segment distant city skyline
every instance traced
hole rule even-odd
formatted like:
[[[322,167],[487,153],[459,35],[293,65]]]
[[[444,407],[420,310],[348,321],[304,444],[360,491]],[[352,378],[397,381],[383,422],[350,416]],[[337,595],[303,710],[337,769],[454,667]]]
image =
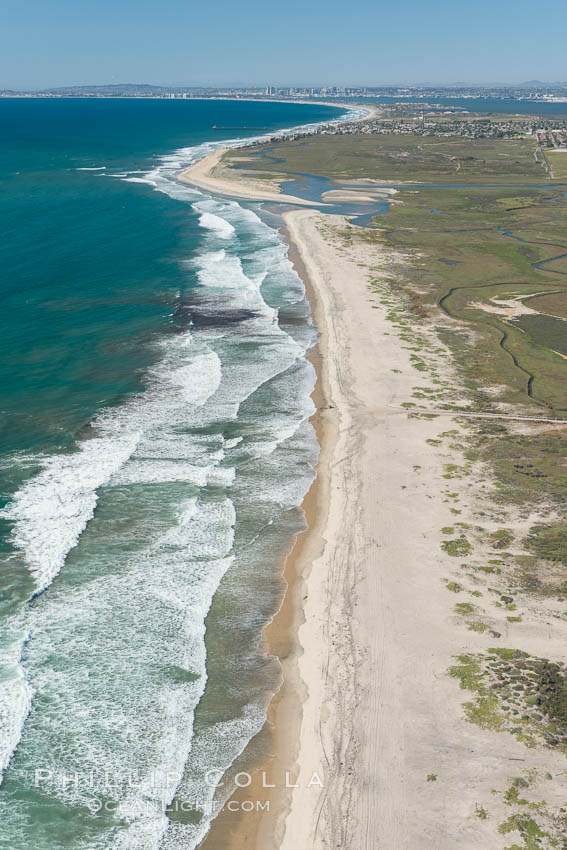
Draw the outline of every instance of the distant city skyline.
[[[414,91],[421,89],[451,89],[460,90],[477,88],[490,90],[505,89],[567,87],[567,80],[527,80],[506,82],[498,81],[493,82],[461,81],[437,82],[433,81],[417,82],[410,81],[380,82],[364,84],[352,84],[334,81],[323,83],[291,83],[278,81],[269,83],[259,82],[229,82],[214,84],[194,82],[149,82],[145,80],[136,82],[131,81],[81,83],[71,83],[52,86],[31,86],[13,87],[13,90],[35,92],[65,89],[132,87],[140,87],[187,90],[231,91],[246,90],[265,90],[269,94],[287,89],[295,91],[339,91],[392,89],[399,92],[403,90]],[[7,90],[2,86],[0,80],[0,90]]]
[[[201,5],[183,0],[85,0],[79,4],[74,0],[3,0],[3,26],[0,35],[0,88],[26,89],[135,82],[195,86],[308,85],[376,86],[381,85],[517,84],[532,78],[551,82],[567,78],[564,54],[567,9],[559,0],[543,0],[535,6],[525,0],[502,0],[498,4],[482,0],[457,4],[452,0],[401,0],[396,4],[362,0],[347,7],[335,0],[315,0],[309,4],[295,0],[276,6],[253,0],[238,8],[226,0]]]
[[[335,100],[339,101],[389,98],[404,101],[418,100],[424,102],[431,99],[498,98],[505,100],[553,102],[567,102],[567,82],[524,81],[520,83],[506,83],[390,84],[371,86],[314,85],[290,86],[286,84],[266,85],[249,84],[211,86],[179,83],[169,84],[123,83],[60,86],[40,88],[0,87],[0,97],[25,96],[66,97],[70,96],[117,97],[206,98],[210,97],[269,98]]]

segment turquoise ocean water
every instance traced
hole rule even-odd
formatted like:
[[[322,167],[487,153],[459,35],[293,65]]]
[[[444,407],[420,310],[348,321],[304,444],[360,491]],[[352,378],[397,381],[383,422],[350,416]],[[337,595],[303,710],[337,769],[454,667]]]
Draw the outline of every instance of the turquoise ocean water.
[[[277,561],[303,522],[300,504],[312,478],[317,447],[309,421],[314,374],[305,357],[315,339],[303,286],[288,261],[275,214],[210,196],[175,182],[175,172],[223,141],[340,117],[342,110],[312,105],[199,101],[41,100],[0,100],[0,175],[2,332],[0,336],[1,427],[0,706],[0,847],[12,850],[151,850],[196,847],[207,831],[215,796],[223,797],[206,771],[222,776],[264,724],[266,703],[280,679],[279,665],[258,648],[262,627],[273,613],[283,592]]]

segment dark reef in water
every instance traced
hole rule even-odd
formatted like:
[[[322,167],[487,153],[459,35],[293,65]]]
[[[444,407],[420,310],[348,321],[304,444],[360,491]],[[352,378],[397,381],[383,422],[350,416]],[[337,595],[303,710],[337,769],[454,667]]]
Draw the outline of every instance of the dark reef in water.
[[[185,332],[189,327],[200,328],[209,328],[234,326],[248,320],[256,318],[261,314],[257,311],[245,309],[229,309],[221,311],[215,309],[203,307],[196,308],[194,305],[182,304],[177,306],[172,317],[176,332]]]

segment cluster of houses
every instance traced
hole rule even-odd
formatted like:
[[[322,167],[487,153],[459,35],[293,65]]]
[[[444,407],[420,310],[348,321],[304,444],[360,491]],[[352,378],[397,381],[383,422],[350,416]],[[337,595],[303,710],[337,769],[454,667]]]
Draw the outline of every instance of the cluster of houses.
[[[567,122],[563,122],[565,126],[561,127],[551,127],[539,129],[537,131],[537,135],[538,141],[542,147],[551,148],[567,148]]]
[[[344,135],[348,134],[369,135],[415,135],[448,137],[457,136],[469,139],[495,138],[500,139],[516,139],[535,135],[543,147],[567,147],[567,120],[542,119],[534,116],[518,117],[519,116],[477,117],[469,114],[465,117],[462,113],[452,114],[407,115],[399,116],[392,109],[375,117],[362,121],[352,121],[324,124],[300,130],[285,136],[292,141],[316,135]],[[275,135],[265,141],[272,143],[282,139],[281,135]]]

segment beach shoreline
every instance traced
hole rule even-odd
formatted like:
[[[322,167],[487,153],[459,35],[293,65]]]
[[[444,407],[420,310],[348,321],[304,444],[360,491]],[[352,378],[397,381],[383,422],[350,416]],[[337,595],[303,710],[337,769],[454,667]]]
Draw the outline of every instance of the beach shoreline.
[[[214,819],[202,850],[275,850],[296,850],[297,846],[358,848],[379,846],[373,823],[366,843],[361,837],[356,809],[361,802],[359,783],[364,784],[353,768],[362,747],[356,723],[369,721],[363,710],[360,718],[361,689],[368,689],[369,667],[361,661],[368,652],[369,635],[366,625],[356,635],[357,583],[364,579],[365,566],[344,555],[357,546],[356,527],[353,511],[360,512],[362,469],[336,470],[341,458],[355,453],[363,463],[370,460],[364,451],[365,423],[352,427],[357,401],[352,398],[353,377],[349,394],[345,394],[343,369],[351,370],[354,334],[337,320],[344,306],[341,288],[346,283],[358,300],[358,319],[366,319],[366,334],[375,335],[375,317],[368,305],[368,274],[381,252],[361,264],[340,257],[340,252],[321,236],[320,228],[329,226],[333,232],[350,226],[343,217],[324,215],[295,198],[267,193],[264,188],[233,174],[223,180],[211,173],[224,153],[221,148],[184,171],[177,179],[218,194],[258,201],[286,201],[295,208],[283,213],[283,232],[294,267],[304,283],[318,337],[311,359],[318,377],[313,395],[316,409],[313,419],[320,450],[315,479],[302,504],[308,527],[297,536],[281,569],[288,586],[280,608],[263,632],[267,652],[279,658],[284,682],[269,704],[267,724],[271,736],[268,756],[251,766],[252,784],[236,791],[232,798],[238,805],[250,800],[269,804],[269,812],[230,813],[225,809]],[[410,365],[393,338],[389,343],[393,362],[403,365],[407,390],[414,379]],[[396,397],[391,373],[382,385],[384,405]],[[343,540],[340,531],[344,516],[352,517],[353,527]],[[435,432],[430,423],[420,423],[424,438]],[[298,788],[281,787],[287,771]],[[310,786],[313,776],[321,777],[324,787]],[[264,774],[277,788],[262,788]],[[370,473],[380,474],[373,457],[370,463]],[[385,318],[381,317],[380,330],[390,332]],[[338,290],[327,285],[334,275]],[[339,843],[332,843],[337,832],[342,836]]]
[[[234,172],[229,175],[218,175],[219,164],[224,154],[233,148],[227,147],[220,147],[177,174],[178,181],[221,196],[244,200],[248,200],[285,203],[297,206],[316,206],[316,203],[273,191],[268,190],[248,175],[242,177],[238,172]]]
[[[370,510],[387,455],[402,450],[414,458],[416,437],[420,444],[442,427],[438,423],[413,421],[400,441],[396,426],[407,414],[386,408],[401,392],[405,398],[414,379],[406,352],[388,335],[386,319],[370,309],[367,277],[372,264],[386,258],[380,248],[356,266],[351,257],[342,256],[337,244],[342,229],[350,227],[344,218],[304,209],[283,213],[290,256],[305,285],[319,339],[311,359],[317,371],[314,423],[320,448],[315,481],[302,504],[308,526],[296,539],[283,567],[288,587],[281,607],[265,631],[266,650],[281,660],[284,683],[272,701],[267,718],[274,738],[267,759],[254,766],[252,785],[236,793],[235,800],[269,800],[270,810],[236,817],[221,813],[211,828],[211,839],[203,844],[204,850],[261,850],[342,847],[417,847],[405,840],[395,815],[378,834],[376,819],[402,805],[400,798],[385,792],[387,781],[380,758],[361,770],[360,761],[364,749],[375,755],[385,730],[397,730],[401,697],[378,716],[373,715],[373,631],[388,610],[378,610],[381,595],[367,586],[377,568],[380,532]],[[392,505],[388,512],[404,510],[405,458],[389,483]],[[384,790],[382,802],[370,805],[371,822],[364,824],[364,810],[368,804],[369,780]],[[396,659],[401,659],[400,647],[393,647],[389,660],[395,688],[403,687],[396,673]],[[388,364],[379,365],[373,350],[377,332]],[[422,497],[425,524],[432,525],[434,508]],[[371,363],[379,369],[378,381],[364,378],[364,369]],[[263,772],[279,787],[267,790],[260,786]],[[286,770],[298,788],[280,787]],[[323,788],[310,784],[314,776],[322,778]],[[373,496],[365,492],[367,475]],[[347,303],[353,314],[345,320]],[[368,591],[366,603],[360,587]]]
[[[283,212],[290,259],[304,283],[318,337],[310,357],[318,377],[313,395],[316,410],[312,420],[320,447],[315,479],[302,504],[307,528],[297,535],[282,568],[288,586],[280,608],[265,629],[266,652],[279,658],[284,682],[270,703],[267,722],[271,733],[270,749],[265,759],[251,766],[252,784],[232,795],[237,804],[250,800],[269,804],[269,811],[232,814],[223,810],[213,823],[202,850],[241,850],[253,847],[257,850],[296,850],[296,846],[331,847],[335,831],[352,830],[350,847],[375,846],[358,844],[357,830],[350,821],[348,807],[356,798],[354,764],[360,749],[357,727],[363,658],[369,634],[355,635],[354,628],[358,603],[355,588],[365,568],[339,551],[356,546],[354,522],[345,539],[341,539],[342,518],[360,510],[360,470],[344,472],[338,465],[341,458],[353,452],[363,458],[364,428],[353,427],[353,408],[342,392],[341,351],[351,351],[351,340],[339,339],[343,332],[332,318],[340,314],[335,293],[325,286],[325,278],[339,259],[328,243],[322,239],[318,229],[331,221],[333,229],[348,226],[345,219],[306,209]],[[366,269],[359,269],[354,284],[358,287],[362,310],[366,309]],[[353,271],[349,260],[338,272],[338,281],[345,282],[345,271]],[[294,788],[283,787],[283,776],[288,772]],[[262,788],[263,775],[278,787]],[[338,798],[347,801],[346,810],[336,805]],[[312,784],[314,776],[321,779],[323,787]],[[408,369],[407,380],[414,380]],[[427,422],[425,434],[432,430]]]
[[[265,632],[267,651],[280,657],[285,683],[270,705],[269,722],[274,735],[267,758],[254,766],[255,782],[236,796],[251,800],[265,767],[281,777],[282,769],[290,771],[297,787],[262,789],[259,798],[270,802],[270,811],[243,815],[231,821],[223,812],[213,824],[202,850],[294,850],[298,848],[350,850],[468,850],[480,846],[497,850],[490,824],[478,818],[477,800],[490,798],[493,788],[506,787],[510,762],[521,761],[537,766],[537,753],[528,759],[524,745],[514,739],[463,721],[462,696],[458,684],[447,675],[456,655],[492,646],[494,637],[465,630],[447,591],[448,576],[454,575],[455,561],[443,551],[441,529],[455,522],[451,499],[460,498],[461,518],[474,516],[470,481],[451,480],[452,498],[446,498],[446,463],[464,463],[458,444],[438,451],[448,418],[404,410],[419,381],[407,341],[402,342],[390,318],[385,293],[403,310],[393,282],[400,280],[408,258],[392,247],[361,238],[361,230],[342,217],[297,205],[283,214],[290,255],[304,284],[319,334],[315,352],[318,388],[316,423],[320,449],[316,482],[303,504],[309,527],[298,536],[284,567],[289,587],[282,606]],[[442,365],[444,378],[454,380],[446,351]],[[265,200],[255,187],[249,187],[249,198]],[[322,777],[323,787],[309,786],[314,775]],[[464,427],[454,420],[454,434]]]
[[[314,479],[301,504],[305,519],[305,528],[296,534],[279,568],[286,584],[280,607],[264,628],[263,637],[266,653],[279,659],[282,669],[282,684],[272,697],[268,708],[266,724],[270,735],[269,751],[263,759],[249,766],[251,784],[235,791],[231,798],[237,805],[237,811],[222,810],[212,823],[210,831],[202,844],[203,850],[240,850],[244,847],[254,847],[258,850],[273,850],[283,843],[285,823],[291,808],[292,788],[298,773],[299,744],[303,707],[307,697],[307,688],[299,673],[299,662],[303,649],[299,641],[299,630],[305,621],[303,603],[306,593],[311,563],[321,554],[324,547],[324,532],[329,502],[329,470],[338,431],[336,412],[329,401],[319,337],[307,358],[315,368],[316,380],[311,397],[316,409],[310,419],[319,445],[319,454]],[[323,322],[320,302],[284,219],[280,233],[288,245],[288,256],[304,284],[313,320],[316,327]],[[242,812],[242,805],[251,800],[269,808],[247,813]],[[306,790],[314,803],[319,796],[317,784]],[[274,783],[274,788],[263,787]]]

